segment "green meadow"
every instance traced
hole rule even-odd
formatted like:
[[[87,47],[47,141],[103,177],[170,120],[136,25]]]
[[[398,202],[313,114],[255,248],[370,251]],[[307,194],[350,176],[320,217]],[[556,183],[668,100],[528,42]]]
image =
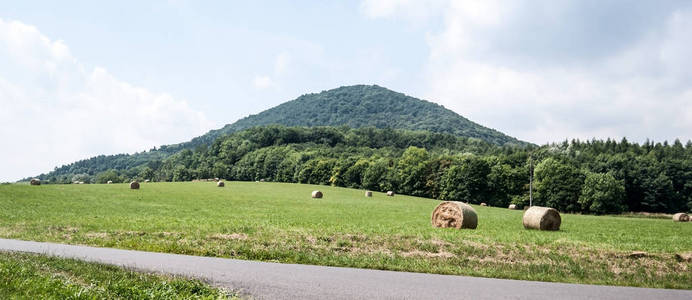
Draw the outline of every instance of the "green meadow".
[[[0,252],[0,298],[5,299],[228,299],[234,296],[225,291],[211,287],[200,281],[162,275],[144,274],[112,266],[67,259],[28,254]]]
[[[280,262],[532,280],[664,288],[692,289],[692,262],[677,258],[675,254],[692,252],[692,223],[675,223],[668,219],[638,218],[562,214],[562,229],[557,232],[525,230],[521,221],[523,212],[499,208],[474,206],[480,218],[477,230],[463,230],[432,228],[429,215],[440,201],[399,195],[391,197],[376,192],[370,199],[360,190],[323,186],[261,182],[226,182],[226,188],[217,188],[213,182],[179,182],[174,183],[143,183],[140,190],[130,190],[126,184],[96,185],[0,185],[0,237],[6,238],[197,255]],[[324,191],[324,199],[312,199],[309,194],[316,189]],[[645,251],[643,255],[630,255],[635,251]]]

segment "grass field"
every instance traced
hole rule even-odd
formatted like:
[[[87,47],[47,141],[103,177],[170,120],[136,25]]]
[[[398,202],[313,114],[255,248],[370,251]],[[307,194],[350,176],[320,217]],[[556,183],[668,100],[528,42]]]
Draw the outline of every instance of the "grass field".
[[[211,287],[199,281],[183,278],[139,273],[112,266],[78,261],[74,260],[28,254],[0,252],[0,299],[7,299],[227,299],[232,297],[225,292]]]
[[[332,187],[276,183],[228,182],[225,188],[218,188],[211,182],[181,183],[146,183],[138,190],[129,190],[126,184],[100,185],[0,185],[0,237],[198,255],[308,264],[312,264],[548,281],[668,288],[692,289],[692,262],[676,260],[675,253],[692,251],[692,223],[677,223],[662,219],[588,216],[563,214],[563,224],[559,232],[546,232],[524,229],[521,220],[523,212],[497,208],[474,206],[480,216],[478,230],[439,229],[430,227],[430,214],[439,201],[398,195],[392,198],[376,192],[372,198],[363,197],[363,191]],[[310,194],[313,189],[323,190],[324,199],[311,199]],[[647,251],[645,257],[630,257],[631,251]]]

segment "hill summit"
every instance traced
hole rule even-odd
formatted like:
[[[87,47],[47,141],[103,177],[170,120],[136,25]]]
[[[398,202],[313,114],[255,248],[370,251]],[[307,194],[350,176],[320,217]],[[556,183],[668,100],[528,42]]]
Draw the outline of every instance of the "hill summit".
[[[189,142],[193,146],[210,143],[219,136],[257,126],[275,125],[294,126],[347,126],[353,128],[368,127],[419,130],[476,138],[498,145],[512,144],[525,145],[526,143],[495,130],[479,125],[440,105],[416,98],[375,85],[356,85],[336,88],[318,93],[306,94],[260,113],[246,117],[217,130],[213,130]]]

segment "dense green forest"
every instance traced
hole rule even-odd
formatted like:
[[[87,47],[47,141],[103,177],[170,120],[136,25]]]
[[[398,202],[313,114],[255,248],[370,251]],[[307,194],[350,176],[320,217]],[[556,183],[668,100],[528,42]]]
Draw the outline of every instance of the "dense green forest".
[[[513,203],[523,206],[528,204],[529,173],[534,166],[534,204],[554,207],[561,211],[602,214],[630,211],[666,212],[689,211],[692,207],[692,143],[683,144],[676,140],[673,144],[647,142],[641,145],[623,140],[618,142],[610,140],[573,141],[541,146],[496,145],[477,139],[441,133],[389,129],[336,127],[295,127],[270,126],[252,128],[218,138],[209,145],[200,145],[193,149],[185,149],[166,157],[149,157],[144,164],[128,164],[117,159],[108,161],[88,160],[58,168],[63,171],[40,176],[51,183],[125,181],[135,178],[159,181],[183,181],[217,177],[229,180],[260,180],[330,185],[384,191],[390,190],[409,195],[481,203],[503,207]]]

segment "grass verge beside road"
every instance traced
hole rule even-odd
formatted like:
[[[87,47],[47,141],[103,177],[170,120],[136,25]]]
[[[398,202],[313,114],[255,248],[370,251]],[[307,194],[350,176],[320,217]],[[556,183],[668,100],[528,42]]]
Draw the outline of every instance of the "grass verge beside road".
[[[231,296],[224,291],[211,287],[200,281],[177,277],[139,273],[113,266],[83,262],[75,260],[30,254],[7,252],[0,252],[0,298],[5,299],[227,299]]]

